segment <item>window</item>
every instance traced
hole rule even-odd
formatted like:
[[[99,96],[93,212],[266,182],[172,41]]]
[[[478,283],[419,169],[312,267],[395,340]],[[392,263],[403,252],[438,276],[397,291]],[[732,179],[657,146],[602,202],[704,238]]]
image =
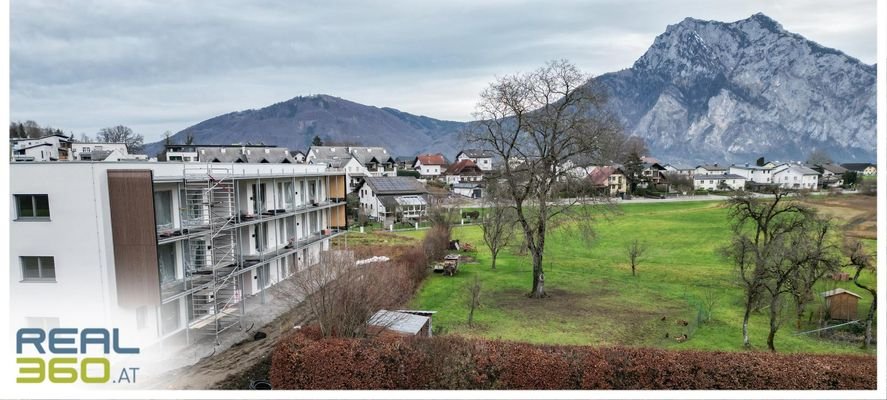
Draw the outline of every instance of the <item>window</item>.
[[[42,194],[23,194],[19,195],[15,195],[15,200],[18,219],[48,219],[50,215],[48,195]]]
[[[90,149],[90,147],[83,147],[82,152],[88,152],[92,151]]]
[[[55,272],[54,257],[50,256],[22,256],[20,258],[22,270],[22,281],[55,281],[56,276]]]
[[[155,220],[157,227],[170,228],[172,227],[172,192],[168,190],[164,191],[158,191],[154,192]]]
[[[175,243],[172,243],[158,246],[158,259],[160,279],[161,284],[172,282],[176,280],[176,266],[175,247]]]

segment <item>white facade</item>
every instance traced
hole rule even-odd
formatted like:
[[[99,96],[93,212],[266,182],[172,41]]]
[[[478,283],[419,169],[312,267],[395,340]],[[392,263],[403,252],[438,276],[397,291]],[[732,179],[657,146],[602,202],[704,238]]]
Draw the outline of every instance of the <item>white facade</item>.
[[[731,166],[729,170],[730,174],[738,175],[743,177],[752,182],[766,184],[772,183],[772,169],[770,168],[746,166]]]
[[[13,155],[13,161],[51,161],[66,160],[70,159],[69,153],[71,144],[71,140],[66,137],[58,135],[51,135],[45,137],[33,139],[15,139],[11,141],[11,148]]]
[[[693,179],[694,185],[694,189],[699,190],[710,190],[715,191],[724,189],[724,184],[730,190],[743,190],[747,179],[741,176],[728,174],[726,175],[722,174],[718,175],[710,174],[703,174],[701,175],[695,175]]]
[[[71,146],[72,148],[72,156],[73,160],[81,160],[81,155],[84,153],[90,153],[94,151],[110,151],[115,152],[119,155],[129,155],[128,150],[125,143],[100,143],[78,142],[73,142]],[[117,156],[114,161],[118,160],[121,157]]]
[[[819,173],[803,166],[792,164],[783,164],[773,169],[773,182],[783,188],[790,189],[796,189],[817,190],[819,182]]]
[[[179,282],[183,279],[186,252],[185,237],[164,236],[182,227],[183,176],[186,168],[194,166],[180,163],[121,162],[117,163],[83,162],[79,163],[15,163],[10,166],[10,190],[13,196],[10,212],[9,294],[17,306],[10,311],[11,327],[23,327],[46,321],[55,326],[120,328],[126,338],[144,346],[181,334],[187,334],[189,323],[189,296],[166,301],[160,306],[125,308],[119,305],[115,273],[115,246],[112,230],[108,170],[152,170],[155,199],[155,209],[165,217],[158,221],[158,253],[169,251],[175,264],[170,280]],[[265,209],[294,209],[290,214],[262,216],[266,221],[233,226],[244,256],[256,255],[255,231],[266,231],[264,251],[279,250],[293,237],[305,240],[305,247],[289,258],[270,260],[242,273],[244,298],[260,292],[258,274],[262,274],[267,287],[291,274],[297,265],[317,259],[319,252],[328,248],[332,234],[323,235],[330,221],[332,208],[344,205],[328,201],[330,175],[324,167],[307,165],[227,164],[239,195],[237,207],[241,213],[249,213],[256,203],[248,198],[261,198],[249,189],[260,180],[265,189]],[[49,218],[21,218],[17,196],[24,194],[46,196],[49,206]],[[23,263],[34,257],[53,257],[55,279],[37,280],[25,278]],[[162,299],[167,299],[165,284],[160,282],[144,282],[161,287]]]
[[[464,152],[460,152],[456,159],[457,162],[466,159],[471,160],[483,171],[493,171],[493,164],[492,157],[472,157]]]

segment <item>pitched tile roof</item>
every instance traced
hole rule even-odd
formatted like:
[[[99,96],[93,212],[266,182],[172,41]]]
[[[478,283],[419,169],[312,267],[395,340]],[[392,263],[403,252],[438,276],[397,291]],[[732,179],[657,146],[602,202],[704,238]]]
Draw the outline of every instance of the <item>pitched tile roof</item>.
[[[422,154],[417,157],[417,162],[419,162],[423,165],[440,165],[442,166],[448,164],[445,158],[442,154],[438,153],[433,154],[429,153],[427,154]]]
[[[468,159],[463,159],[451,165],[444,173],[446,175],[480,175],[483,173],[480,169],[472,160]]]

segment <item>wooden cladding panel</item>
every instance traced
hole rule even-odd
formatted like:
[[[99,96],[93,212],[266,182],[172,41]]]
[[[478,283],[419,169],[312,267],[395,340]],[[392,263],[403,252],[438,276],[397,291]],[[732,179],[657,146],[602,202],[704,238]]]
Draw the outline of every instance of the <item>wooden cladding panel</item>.
[[[331,227],[342,228],[344,229],[346,226],[345,205],[342,205],[331,208],[331,224],[330,222]]]
[[[160,305],[159,276],[152,173],[150,170],[108,170],[108,184],[113,243],[118,304],[123,307],[136,307],[146,305]]]
[[[346,196],[346,192],[345,175],[341,175],[337,176],[330,176],[330,198],[339,199],[344,199]]]

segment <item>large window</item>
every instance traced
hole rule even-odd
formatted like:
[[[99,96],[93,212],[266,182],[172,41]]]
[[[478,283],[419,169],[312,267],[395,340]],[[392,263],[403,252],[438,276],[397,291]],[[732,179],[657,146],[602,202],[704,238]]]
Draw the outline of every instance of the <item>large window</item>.
[[[265,211],[266,195],[266,184],[255,184],[251,185],[252,196],[253,204],[253,214],[258,215]]]
[[[18,219],[48,219],[50,216],[48,195],[42,194],[19,194],[14,196],[15,200]]]
[[[23,281],[55,281],[56,276],[55,272],[54,257],[48,256],[23,256],[20,257]]]
[[[176,267],[175,244],[173,243],[158,246],[158,257],[160,280],[162,284],[172,282],[176,280]]]
[[[172,216],[172,192],[168,190],[164,191],[158,191],[154,192],[155,221],[158,228],[171,228],[173,223]]]

